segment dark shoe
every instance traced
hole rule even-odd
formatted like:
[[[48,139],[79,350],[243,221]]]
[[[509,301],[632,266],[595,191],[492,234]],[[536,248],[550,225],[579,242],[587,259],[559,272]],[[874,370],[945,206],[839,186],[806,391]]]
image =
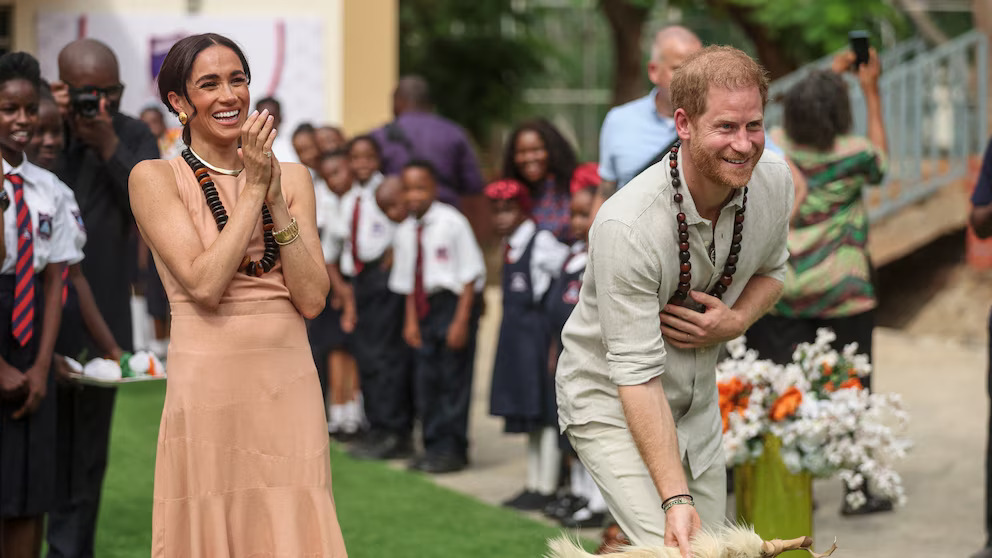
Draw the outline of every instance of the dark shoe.
[[[992,546],[987,546],[971,556],[971,558],[992,558]]]
[[[840,513],[844,516],[860,516],[883,512],[889,512],[893,510],[893,504],[890,500],[873,496],[869,494],[865,503],[860,507],[856,509],[850,506],[846,499],[846,497]]]
[[[427,456],[424,454],[417,455],[407,463],[407,469],[413,471],[420,471],[427,459]]]
[[[561,521],[562,526],[566,528],[587,528],[602,527],[605,520],[606,513],[600,512],[593,512],[587,508],[583,507]]]
[[[547,517],[554,519],[562,520],[570,516],[580,509],[586,506],[587,500],[583,497],[570,494],[565,494],[545,506],[542,513]]]
[[[467,464],[467,460],[453,455],[440,455],[438,456],[425,456],[417,468],[420,471],[431,474],[442,474],[460,471],[466,468]]]
[[[369,430],[361,434],[352,441],[348,452],[352,457],[361,458],[370,451],[371,448],[379,444],[386,436],[386,432],[375,430]]]
[[[602,536],[601,543],[595,554],[597,555],[606,554],[614,552],[618,552],[624,547],[632,544],[629,538],[623,533],[618,524],[614,523],[606,528]]]
[[[513,498],[504,502],[502,505],[524,511],[534,511],[541,510],[555,499],[553,495],[543,495],[533,491],[525,490]]]
[[[353,457],[361,459],[374,459],[379,460],[398,459],[402,459],[411,457],[413,453],[413,446],[411,437],[389,433],[384,435],[379,441],[356,449],[352,453]]]

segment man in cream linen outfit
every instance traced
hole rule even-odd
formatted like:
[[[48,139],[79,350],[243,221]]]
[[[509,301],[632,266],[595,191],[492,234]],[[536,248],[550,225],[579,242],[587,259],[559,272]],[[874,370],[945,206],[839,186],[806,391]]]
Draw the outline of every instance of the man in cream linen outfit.
[[[616,520],[635,545],[677,545],[684,557],[690,556],[689,541],[701,524],[714,527],[724,522],[726,476],[714,369],[722,343],[740,335],[778,299],[786,269],[788,221],[794,195],[789,167],[780,157],[764,150],[763,113],[768,91],[764,70],[744,53],[729,47],[708,47],[689,57],[674,76],[671,89],[677,131],[681,141],[675,170],[668,159],[642,172],[604,204],[592,227],[588,262],[579,302],[562,332],[563,349],[556,375],[560,425],[603,493]],[[692,289],[684,306],[670,303],[680,281],[687,280]],[[733,276],[721,299],[710,294],[727,272]],[[680,254],[687,239],[691,279],[680,266]],[[744,208],[742,239],[735,238],[735,216]],[[679,213],[683,213],[688,238],[679,238]],[[731,256],[733,242],[739,242],[737,258]],[[703,313],[686,307],[706,307]]]

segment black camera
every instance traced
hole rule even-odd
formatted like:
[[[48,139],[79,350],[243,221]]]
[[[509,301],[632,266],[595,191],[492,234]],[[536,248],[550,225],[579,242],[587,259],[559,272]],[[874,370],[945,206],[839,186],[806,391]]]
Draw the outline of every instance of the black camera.
[[[106,111],[111,114],[117,112],[123,90],[123,84],[104,88],[86,86],[78,88],[74,87],[70,88],[70,103],[74,114],[87,118],[94,118],[100,113],[100,99],[106,99]]]

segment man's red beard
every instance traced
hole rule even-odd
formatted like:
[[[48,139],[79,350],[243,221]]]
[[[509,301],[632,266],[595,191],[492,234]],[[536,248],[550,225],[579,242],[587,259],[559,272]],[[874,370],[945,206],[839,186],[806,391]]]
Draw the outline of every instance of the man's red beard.
[[[702,176],[719,184],[737,189],[742,188],[748,184],[758,161],[761,153],[755,148],[750,154],[742,154],[732,149],[727,153],[711,155],[702,145],[689,141],[689,150],[695,167]],[[722,159],[739,160],[747,160],[747,162],[733,167]]]

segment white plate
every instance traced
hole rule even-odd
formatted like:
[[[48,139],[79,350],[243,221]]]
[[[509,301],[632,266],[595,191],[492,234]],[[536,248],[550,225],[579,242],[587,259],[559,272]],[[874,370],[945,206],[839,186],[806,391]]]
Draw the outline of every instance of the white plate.
[[[110,380],[97,378],[78,373],[70,372],[69,376],[74,382],[86,385],[90,385],[104,387],[110,387],[125,384],[161,380],[165,380],[166,376],[161,375],[149,376],[148,375]]]

